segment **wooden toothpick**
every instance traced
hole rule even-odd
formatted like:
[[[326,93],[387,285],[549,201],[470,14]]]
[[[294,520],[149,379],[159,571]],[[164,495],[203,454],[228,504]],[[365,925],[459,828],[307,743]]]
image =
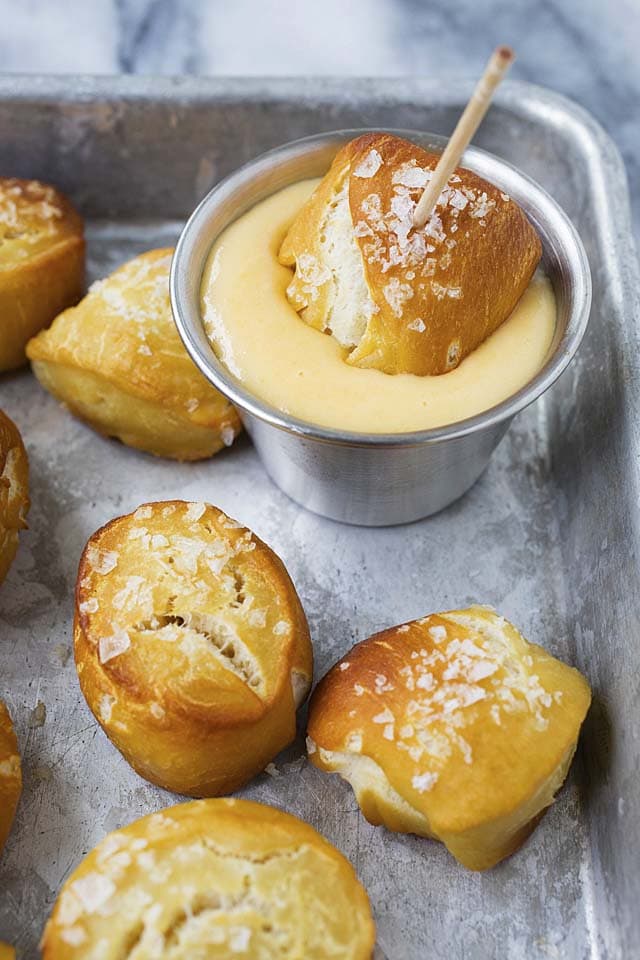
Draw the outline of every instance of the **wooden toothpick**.
[[[440,195],[470,142],[489,107],[494,92],[506,73],[514,59],[514,52],[509,46],[499,46],[493,53],[440,159],[426,188],[415,209],[413,216],[413,227],[423,227],[430,218]]]

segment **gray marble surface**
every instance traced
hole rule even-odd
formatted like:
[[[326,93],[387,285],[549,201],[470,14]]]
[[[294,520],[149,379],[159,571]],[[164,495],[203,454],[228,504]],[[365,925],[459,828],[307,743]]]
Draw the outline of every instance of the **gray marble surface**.
[[[568,95],[590,110],[614,137],[626,161],[633,198],[636,230],[640,230],[640,206],[637,107],[640,97],[640,59],[637,54],[640,25],[640,0],[415,0],[220,0],[0,0],[0,63],[2,71],[234,75],[446,75],[472,77],[479,73],[490,49],[498,42],[510,42],[519,56],[512,76],[545,85]]]

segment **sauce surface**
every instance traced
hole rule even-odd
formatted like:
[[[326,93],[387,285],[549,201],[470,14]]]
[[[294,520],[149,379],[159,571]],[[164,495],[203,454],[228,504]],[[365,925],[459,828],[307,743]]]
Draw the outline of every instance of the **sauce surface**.
[[[556,324],[556,304],[550,281],[538,271],[509,319],[454,370],[441,376],[389,375],[373,369],[362,369],[343,362],[346,352],[334,338],[308,326],[289,304],[285,293],[293,272],[277,262],[278,249],[296,214],[319,180],[305,180],[285,188],[250,209],[224,231],[211,250],[201,288],[201,307],[206,330],[218,357],[251,393],[288,414],[319,425],[345,430],[373,433],[402,433],[447,425],[482,412],[517,392],[538,372],[546,359]]]

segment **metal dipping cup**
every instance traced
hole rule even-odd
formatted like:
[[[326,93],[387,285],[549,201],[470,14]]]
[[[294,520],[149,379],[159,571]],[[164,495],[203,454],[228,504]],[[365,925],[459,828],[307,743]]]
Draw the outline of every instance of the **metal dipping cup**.
[[[212,246],[225,228],[261,200],[294,182],[324,175],[341,145],[367,131],[354,129],[322,134],[288,143],[251,161],[214,187],[191,215],[179,239],[171,268],[171,299],[176,325],[187,350],[205,378],[235,404],[268,474],[283,491],[308,510],[342,522],[367,526],[381,526],[406,523],[438,512],[464,494],[480,476],[514,416],[543,394],[566,368],[579,347],[587,325],[591,301],[591,280],[585,249],[572,223],[551,197],[531,179],[498,157],[472,147],[465,153],[462,164],[500,188],[522,207],[542,238],[544,269],[553,283],[557,304],[557,324],[545,366],[522,389],[491,409],[448,426],[402,434],[366,434],[327,428],[289,416],[250,392],[219,361],[205,333],[200,308],[202,276]],[[400,130],[393,132],[431,150],[441,152],[447,140],[431,134]]]

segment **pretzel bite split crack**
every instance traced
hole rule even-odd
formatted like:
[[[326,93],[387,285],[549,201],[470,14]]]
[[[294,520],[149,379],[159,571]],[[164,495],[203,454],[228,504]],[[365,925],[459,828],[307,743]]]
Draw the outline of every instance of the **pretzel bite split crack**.
[[[141,776],[168,789],[191,796],[211,796],[234,791],[263,769],[295,736],[295,711],[309,691],[312,673],[312,654],[307,622],[293,585],[279,557],[249,531],[210,505],[174,501],[144,505],[130,515],[114,520],[90,539],[80,563],[76,601],[75,656],[81,687],[89,705],[112,741]]]
[[[262,960],[371,960],[376,933],[367,896],[350,863],[307,823],[271,807],[243,800],[206,800],[186,802],[143,818],[107,836],[76,869],[64,885],[43,935],[43,960],[120,960],[137,957],[158,960],[228,960],[233,956]]]

